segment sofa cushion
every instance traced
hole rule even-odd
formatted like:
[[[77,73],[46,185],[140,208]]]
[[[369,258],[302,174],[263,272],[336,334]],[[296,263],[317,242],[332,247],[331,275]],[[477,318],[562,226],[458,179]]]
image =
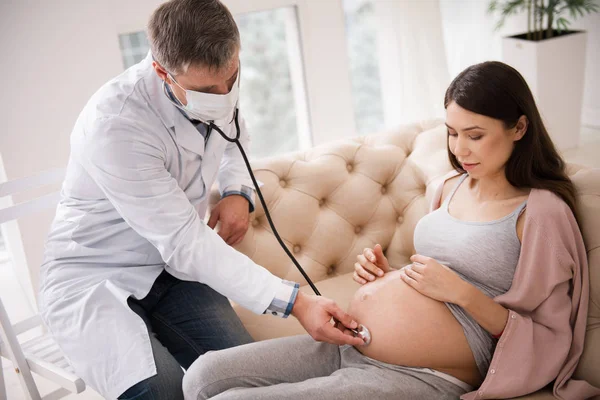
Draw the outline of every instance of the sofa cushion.
[[[577,188],[578,192],[577,219],[582,232],[588,256],[588,260],[590,283],[590,296],[586,337],[584,345],[584,351],[574,376],[587,381],[596,387],[600,387],[600,169],[594,169],[571,165],[568,170],[570,176]]]
[[[404,127],[400,133],[385,133],[333,142],[306,151],[268,159],[253,161],[252,165],[258,180],[264,183],[262,191],[279,233],[312,280],[316,282],[353,271],[356,255],[365,248],[380,242],[394,265],[405,265],[413,251],[412,233],[417,222],[426,213],[437,184],[434,180],[450,170],[445,144],[445,129],[439,120]],[[277,275],[306,285],[304,279],[280,247],[272,233],[261,205],[257,204],[256,211],[251,218],[251,225],[245,238],[236,248]]]

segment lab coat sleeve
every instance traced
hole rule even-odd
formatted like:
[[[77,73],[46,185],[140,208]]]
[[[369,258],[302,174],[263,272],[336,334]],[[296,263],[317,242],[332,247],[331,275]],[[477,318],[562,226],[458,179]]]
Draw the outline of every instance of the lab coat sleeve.
[[[72,143],[82,165],[129,226],[155,246],[168,266],[192,279],[206,284],[225,296],[256,313],[263,313],[270,304],[279,288],[284,284],[282,280],[229,246],[211,229],[202,221],[197,212],[166,167],[166,148],[161,139],[148,128],[144,128],[120,117],[112,117],[94,122],[86,135]]]
[[[239,190],[239,187],[246,186],[250,188],[254,188],[253,184],[242,156],[236,144],[234,143],[228,143],[223,155],[220,165],[217,180],[221,195],[232,190]],[[249,150],[250,139],[245,121],[241,114],[239,115],[240,133],[240,143],[248,156]]]

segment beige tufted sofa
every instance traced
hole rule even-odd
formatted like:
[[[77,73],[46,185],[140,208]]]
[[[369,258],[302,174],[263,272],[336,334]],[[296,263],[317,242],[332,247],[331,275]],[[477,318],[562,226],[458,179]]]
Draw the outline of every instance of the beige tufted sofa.
[[[413,253],[413,231],[418,220],[427,213],[431,199],[442,178],[451,168],[447,157],[445,128],[441,120],[433,120],[402,127],[396,131],[329,143],[306,151],[255,161],[253,167],[258,180],[264,182],[263,194],[280,235],[324,296],[334,299],[345,308],[358,286],[352,279],[353,266],[357,254],[377,243],[382,245],[392,266],[401,266],[409,263],[409,258]],[[579,218],[588,251],[591,285],[591,298],[584,355],[575,375],[600,387],[600,170],[569,166],[569,172],[579,191]],[[301,282],[302,290],[312,294],[311,289],[279,246],[269,227],[262,207],[258,205],[246,237],[236,248],[282,278]],[[235,309],[255,340],[305,333],[294,317],[285,320],[267,316],[258,316],[240,307]],[[553,399],[551,392],[547,389],[523,398],[532,399]]]

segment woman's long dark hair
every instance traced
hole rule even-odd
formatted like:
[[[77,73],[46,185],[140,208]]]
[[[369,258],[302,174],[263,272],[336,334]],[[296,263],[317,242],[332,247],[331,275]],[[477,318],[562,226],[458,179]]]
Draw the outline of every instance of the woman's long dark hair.
[[[520,140],[515,142],[515,146],[506,166],[505,172],[508,182],[515,187],[545,189],[554,193],[564,200],[575,214],[576,196],[575,188],[565,171],[565,164],[555,147],[543,123],[532,94],[525,80],[518,71],[504,63],[490,61],[468,67],[455,78],[446,91],[444,103],[446,109],[453,100],[460,107],[475,113],[503,121],[506,130],[515,127],[520,117],[525,114],[529,122],[526,133]],[[456,171],[466,173],[462,167],[448,147],[449,161]]]

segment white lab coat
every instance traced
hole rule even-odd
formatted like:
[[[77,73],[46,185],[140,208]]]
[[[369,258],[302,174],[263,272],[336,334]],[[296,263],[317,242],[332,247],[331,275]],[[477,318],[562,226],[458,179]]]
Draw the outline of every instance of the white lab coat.
[[[163,91],[162,82],[151,67],[152,59],[149,54],[146,59],[106,84],[92,97],[79,116],[71,136],[71,152],[60,203],[46,244],[45,259],[41,269],[40,310],[43,319],[77,373],[90,386],[108,398],[115,398],[136,383],[156,374],[148,333],[143,321],[127,307],[126,300],[131,294],[141,300],[164,268],[181,279],[202,282],[256,313],[264,312],[283,283],[275,276],[226,244],[201,218],[206,213],[209,189],[217,177],[221,191],[234,184],[253,185],[236,145],[226,142],[215,130],[205,146],[204,139],[195,128],[167,98]],[[249,140],[245,125],[241,119],[241,142],[246,149]],[[235,124],[223,129],[231,137],[235,136]]]

